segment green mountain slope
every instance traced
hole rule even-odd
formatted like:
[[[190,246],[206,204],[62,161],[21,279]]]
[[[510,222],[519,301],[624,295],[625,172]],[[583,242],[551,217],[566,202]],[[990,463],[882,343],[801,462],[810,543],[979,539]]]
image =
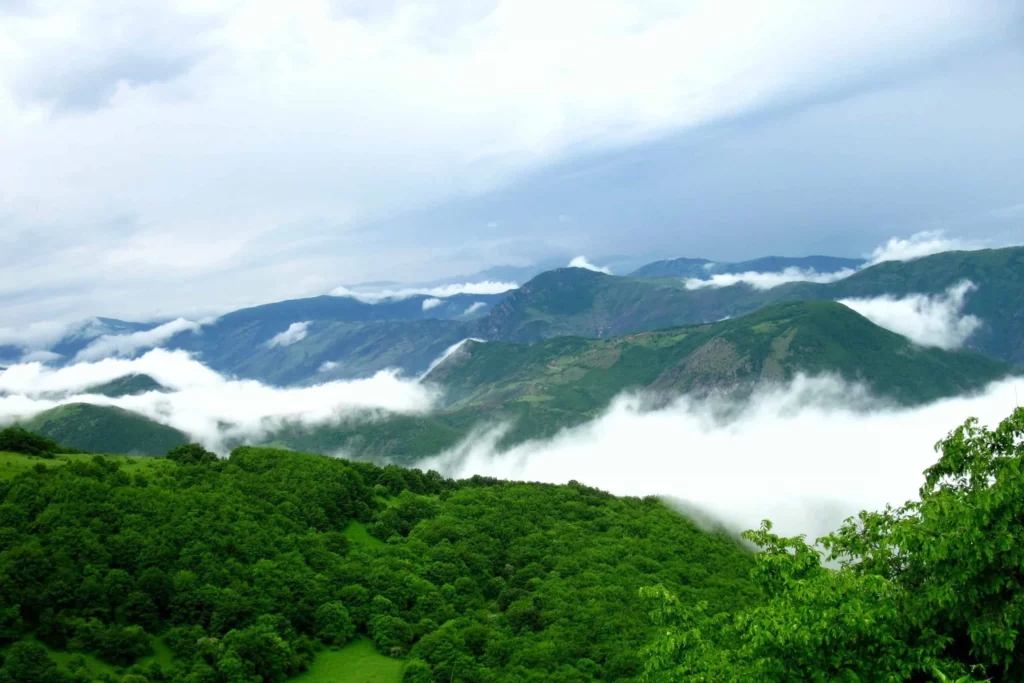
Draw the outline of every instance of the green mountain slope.
[[[604,340],[562,336],[533,344],[468,341],[424,379],[445,389],[446,405],[441,412],[425,416],[401,416],[346,421],[315,426],[286,425],[265,436],[262,443],[298,450],[376,458],[389,457],[406,461],[437,453],[458,443],[475,427],[509,419],[514,425],[502,445],[555,433],[558,429],[594,418],[621,392],[641,389],[662,397],[713,391],[747,392],[759,383],[785,382],[799,373],[814,375],[828,373],[867,385],[877,397],[903,404],[915,404],[975,390],[1006,374],[1010,368],[1002,362],[967,350],[954,352],[916,346],[903,337],[880,328],[845,306],[831,301],[801,301],[773,305],[737,319],[710,324],[643,332]],[[162,453],[187,438],[142,416],[115,409],[82,405],[64,407],[39,415],[29,426],[69,446],[90,450],[103,446],[123,453],[143,443],[148,453]]]
[[[165,387],[148,375],[142,374],[130,374],[87,389],[84,393],[114,397],[121,397],[141,394],[153,391],[167,391]]]
[[[882,329],[839,303],[822,301],[777,304],[738,319],[713,324],[654,331],[602,340],[563,336],[530,345],[501,342],[468,342],[424,378],[444,388],[448,403],[444,412],[424,417],[405,416],[366,425],[324,425],[310,429],[285,429],[271,437],[275,443],[300,449],[412,460],[453,446],[476,426],[507,419],[515,424],[501,445],[553,434],[556,430],[594,418],[621,392],[642,389],[665,397],[716,390],[745,392],[759,383],[784,382],[799,373],[814,375],[828,373],[867,385],[875,395],[902,404],[915,404],[978,389],[1009,372],[1007,364],[970,351],[952,352],[916,346],[901,336]]]
[[[993,250],[943,253],[906,262],[885,262],[862,270],[845,279],[830,284],[792,283],[761,291],[743,284],[728,287],[687,290],[679,279],[645,279],[616,277],[580,269],[567,268],[544,273],[509,295],[476,324],[475,336],[508,341],[532,342],[551,337],[569,335],[604,338],[667,327],[707,322],[743,315],[777,302],[803,300],[834,300],[851,297],[902,296],[913,294],[941,294],[965,278],[979,287],[968,296],[964,313],[980,317],[984,325],[968,341],[968,347],[1014,364],[1024,364],[1024,247]]]
[[[804,257],[786,257],[770,256],[736,263],[721,263],[698,258],[681,258],[656,261],[645,265],[629,274],[632,278],[645,278],[677,277],[707,279],[714,274],[741,273],[750,272],[769,273],[780,272],[789,268],[813,270],[819,273],[831,273],[846,269],[855,269],[864,264],[865,260],[817,255]]]
[[[346,669],[325,645],[347,649],[368,636],[379,653],[393,658],[387,672],[406,666],[404,680],[521,681],[632,681],[642,672],[641,649],[657,632],[638,593],[642,586],[663,584],[689,606],[705,600],[713,611],[739,611],[757,596],[750,574],[754,557],[730,537],[705,532],[654,498],[621,498],[578,484],[513,483],[480,477],[454,482],[437,474],[266,449],[243,448],[224,461],[185,466],[163,459],[145,459],[145,467],[129,467],[130,458],[61,456],[36,469],[19,467],[26,456],[0,453],[0,473],[17,469],[10,482],[0,482],[0,508],[4,515],[4,552],[0,552],[0,599],[5,629],[0,651],[0,680],[68,681],[56,667],[71,668],[71,651],[92,663],[130,667],[131,680],[228,681],[221,671],[244,672],[233,680],[285,681],[305,670],[332,669],[321,681],[389,681],[380,672]],[[24,660],[34,663],[33,676],[25,676]],[[335,667],[317,666],[327,656]]]
[[[126,454],[162,455],[175,446],[186,443],[190,440],[182,432],[155,422],[141,415],[112,406],[100,406],[82,403],[75,403],[57,407],[39,414],[22,422],[25,428],[50,438],[64,445],[87,451]]]
[[[469,324],[461,322],[437,319],[355,322],[333,321],[313,321],[302,339],[293,344],[269,346],[266,341],[289,327],[279,322],[254,318],[240,319],[229,325],[220,323],[198,335],[189,333],[179,338],[179,347],[197,354],[198,359],[217,371],[280,385],[317,382],[325,380],[369,376],[381,370],[394,367],[410,374],[422,372],[451,345],[469,336]]]

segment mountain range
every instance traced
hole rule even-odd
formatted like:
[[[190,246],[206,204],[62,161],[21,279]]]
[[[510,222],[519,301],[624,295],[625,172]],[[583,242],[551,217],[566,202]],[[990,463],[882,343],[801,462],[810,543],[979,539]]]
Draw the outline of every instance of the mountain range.
[[[756,387],[787,382],[798,375],[829,374],[864,385],[878,398],[907,406],[976,390],[1010,372],[1010,365],[978,353],[921,347],[874,324],[842,304],[825,301],[800,301],[772,305],[738,319],[651,331],[604,339],[559,336],[532,344],[466,340],[420,380],[442,389],[445,398],[439,411],[425,416],[397,415],[369,420],[349,419],[316,425],[286,424],[263,437],[262,443],[298,450],[381,457],[408,461],[452,447],[482,423],[508,422],[512,426],[500,443],[504,446],[551,434],[593,418],[623,392],[642,390],[656,400],[666,401],[683,394],[700,396],[718,392],[744,396]],[[27,424],[31,429],[67,445],[88,450],[94,441],[116,450],[121,441],[107,435],[132,433],[131,447],[159,454],[169,441],[185,442],[185,437],[146,419],[115,408],[74,404],[43,412]],[[88,390],[90,394],[121,395],[154,388],[155,381],[145,376],[132,376]]]
[[[541,273],[518,288],[499,294],[411,295],[373,300],[341,295],[278,302],[231,312],[210,323],[176,332],[161,345],[186,351],[218,373],[282,386],[307,385],[364,376],[393,367],[444,390],[444,401],[429,415],[341,421],[313,427],[284,423],[264,436],[264,443],[301,450],[410,459],[451,447],[479,424],[509,422],[502,445],[542,436],[595,417],[621,392],[641,390],[663,401],[680,394],[745,393],[760,385],[787,381],[799,374],[830,374],[866,385],[879,399],[909,405],[972,391],[1024,364],[1024,247],[993,250],[945,252],[913,260],[870,264],[832,257],[770,258],[725,266],[697,258],[650,263],[626,278],[583,268],[559,268]],[[973,285],[957,313],[979,321],[960,351],[926,348],[881,327],[836,300],[942,295],[965,281]],[[74,403],[47,411],[27,422],[33,430],[85,451],[102,442],[107,452],[122,447],[157,454],[188,436],[147,418],[110,407]],[[745,273],[750,268],[851,269],[853,273],[834,282],[788,282],[764,289],[742,281],[728,286],[694,286],[686,280],[687,268]],[[98,318],[55,344],[51,351],[72,359],[101,336],[151,333],[158,325]],[[131,374],[86,391],[110,398],[166,390],[150,376]]]

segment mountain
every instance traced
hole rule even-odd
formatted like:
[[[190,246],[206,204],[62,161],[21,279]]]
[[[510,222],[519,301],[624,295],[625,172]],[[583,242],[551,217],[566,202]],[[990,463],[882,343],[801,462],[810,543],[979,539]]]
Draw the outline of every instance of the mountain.
[[[21,426],[67,446],[92,452],[156,455],[162,455],[172,448],[188,442],[188,437],[180,431],[157,423],[141,415],[112,406],[103,406],[81,403],[64,405],[48,410],[22,422]]]
[[[531,344],[468,341],[423,379],[444,388],[447,404],[443,412],[423,417],[402,416],[368,424],[329,424],[308,429],[286,428],[267,438],[275,444],[300,449],[411,461],[450,448],[480,424],[508,420],[515,424],[501,445],[554,434],[559,429],[596,417],[614,397],[628,390],[645,390],[664,399],[684,393],[703,394],[714,390],[745,393],[758,384],[784,382],[799,373],[814,375],[828,373],[867,385],[876,396],[902,404],[916,404],[975,390],[1008,373],[1008,365],[977,353],[924,348],[879,327],[841,304],[821,300],[774,305],[739,319],[710,324],[646,332],[603,340],[562,337]]]
[[[300,339],[290,344],[268,345],[269,340],[289,327],[253,318],[248,321],[216,322],[197,335],[187,334],[172,339],[171,346],[193,352],[199,360],[218,372],[259,380],[278,385],[303,384],[337,379],[369,376],[381,370],[393,367],[410,375],[422,372],[449,347],[470,335],[470,327],[465,323],[449,320],[428,320],[359,322],[313,321],[306,328]]]
[[[804,257],[788,257],[770,256],[741,262],[729,263],[715,262],[699,258],[679,258],[652,262],[630,273],[628,277],[641,278],[651,278],[670,277],[708,279],[714,274],[731,274],[751,272],[768,273],[778,273],[788,269],[812,270],[819,273],[832,273],[848,269],[856,269],[865,264],[866,260],[817,255]]]
[[[983,326],[968,339],[968,347],[1014,364],[1024,365],[1024,247],[991,250],[946,252],[904,262],[885,262],[863,269],[842,280],[826,284],[794,282],[761,291],[745,284],[687,290],[678,278],[667,279],[624,278],[578,269],[562,269],[545,273],[512,292],[475,325],[475,335],[489,339],[530,342],[556,336],[572,335],[601,338],[673,326],[707,322],[742,315],[774,303],[801,300],[835,300],[854,297],[905,296],[913,294],[939,295],[965,279],[974,283],[978,289],[968,295],[963,313],[980,317]]]
[[[130,374],[87,389],[82,393],[108,396],[109,397],[119,397],[143,394],[152,391],[167,391],[165,387],[148,375],[142,374]]]

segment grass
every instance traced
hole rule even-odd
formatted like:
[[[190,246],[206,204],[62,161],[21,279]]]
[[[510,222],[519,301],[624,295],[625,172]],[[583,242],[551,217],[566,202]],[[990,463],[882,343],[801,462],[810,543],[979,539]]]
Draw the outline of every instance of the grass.
[[[351,521],[344,531],[344,535],[355,544],[364,545],[372,548],[384,546],[385,543],[369,534],[367,528],[363,523],[356,521]]]
[[[69,665],[74,658],[82,662],[89,675],[93,680],[97,680],[106,675],[117,677],[123,668],[105,662],[91,654],[55,650],[29,636],[24,640],[38,643],[43,646],[49,656],[62,671],[69,671]],[[153,637],[151,643],[153,654],[139,659],[135,664],[144,665],[155,663],[163,667],[168,667],[172,663],[173,654],[169,647],[161,638]],[[10,646],[0,647],[0,654],[5,653]]]
[[[58,467],[76,460],[88,461],[95,456],[91,454],[66,454],[58,455],[53,458],[44,458],[9,452],[0,452],[0,480],[12,479],[19,474],[32,469],[37,465],[41,465],[45,467]],[[170,461],[158,458],[118,455],[104,455],[103,457],[120,463],[123,470],[128,474],[142,473],[152,474],[169,465]]]
[[[307,671],[292,679],[292,683],[400,683],[404,662],[384,656],[376,651],[371,641],[367,639],[359,639],[340,649],[331,649],[320,652],[315,658]]]

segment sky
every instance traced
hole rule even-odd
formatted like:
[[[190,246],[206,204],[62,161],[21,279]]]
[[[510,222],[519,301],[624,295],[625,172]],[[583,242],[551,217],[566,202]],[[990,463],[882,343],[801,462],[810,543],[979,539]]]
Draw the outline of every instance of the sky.
[[[735,261],[769,254],[862,256],[890,237],[935,230],[1001,245],[1024,230],[1024,8],[1018,0],[704,1],[328,0],[299,3],[190,0],[154,3],[89,0],[61,4],[0,0],[0,328],[101,315],[131,319],[195,317],[255,303],[324,293],[362,280],[420,281],[502,265],[584,255],[593,263],[686,256]]]

